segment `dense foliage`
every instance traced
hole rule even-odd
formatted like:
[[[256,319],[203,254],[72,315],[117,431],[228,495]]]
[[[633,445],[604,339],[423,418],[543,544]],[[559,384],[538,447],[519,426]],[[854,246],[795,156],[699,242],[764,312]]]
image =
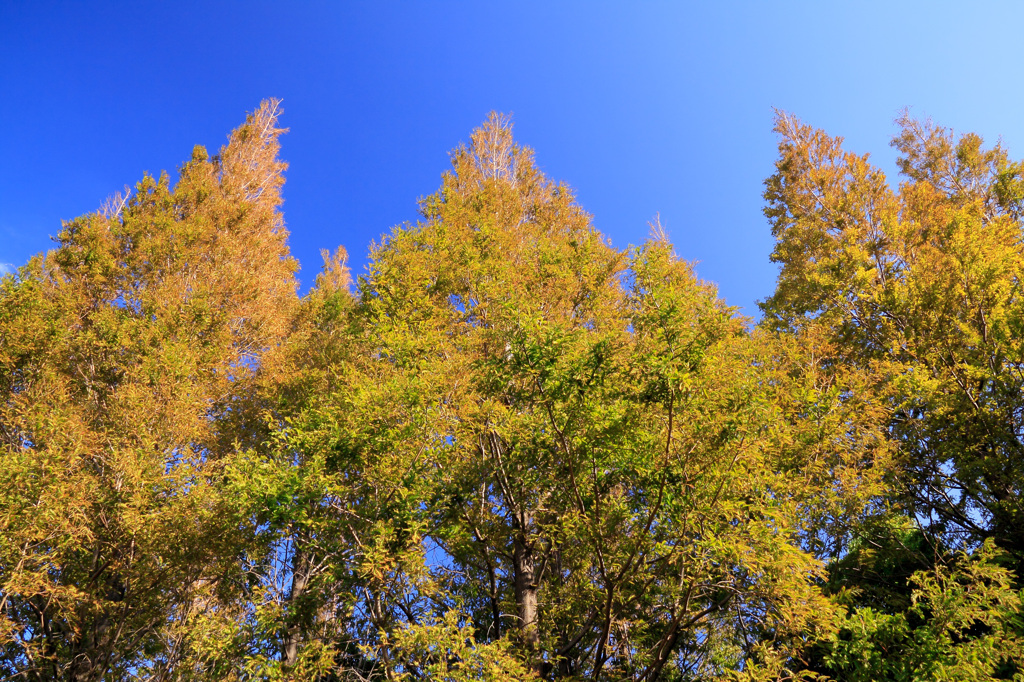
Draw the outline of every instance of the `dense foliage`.
[[[366,272],[353,282],[342,250],[324,254],[324,269],[307,295],[300,298],[281,211],[276,101],[254,111],[215,158],[198,146],[174,183],[145,176],[132,193],[63,226],[55,247],[0,282],[0,676],[13,680],[701,680],[710,679],[963,680],[1024,679],[1024,627],[1019,576],[1024,568],[1024,368],[1021,229],[1024,167],[975,137],[904,119],[897,140],[904,180],[897,191],[865,158],[842,151],[839,140],[779,115],[780,158],[765,195],[781,271],[759,325],[740,317],[677,256],[658,224],[642,245],[616,250],[593,226],[568,187],[544,177],[503,116],[493,115],[457,150],[437,192],[421,200],[421,221],[395,228],[372,248]]]

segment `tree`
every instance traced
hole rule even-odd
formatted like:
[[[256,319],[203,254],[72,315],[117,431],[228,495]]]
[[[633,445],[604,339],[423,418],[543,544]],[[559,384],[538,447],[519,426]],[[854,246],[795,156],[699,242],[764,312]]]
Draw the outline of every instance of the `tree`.
[[[172,189],[167,175],[142,178],[130,200],[64,224],[55,250],[38,257],[0,285],[0,510],[0,670],[6,678],[83,680],[122,679],[148,666],[157,677],[176,667],[183,627],[236,577],[233,556],[243,539],[217,485],[235,442],[250,428],[236,417],[237,406],[261,371],[261,357],[283,337],[296,297],[295,264],[289,255],[279,207],[283,165],[278,159],[277,101],[266,101],[234,132],[217,158],[197,146]]]
[[[514,143],[508,119],[494,114],[455,154],[438,192],[422,200],[423,223],[397,228],[377,249],[359,291],[362,314],[381,342],[376,357],[403,373],[430,377],[416,399],[430,410],[429,440],[419,443],[433,495],[421,507],[429,589],[419,588],[403,619],[414,629],[437,614],[457,613],[456,626],[473,625],[476,642],[511,642],[518,657],[542,678],[631,679],[706,677],[740,665],[762,632],[780,644],[814,618],[816,560],[799,545],[816,532],[799,514],[817,508],[819,522],[840,509],[834,498],[858,505],[834,479],[870,481],[870,464],[885,444],[842,396],[843,378],[817,384],[812,360],[768,335],[754,335],[659,235],[635,250],[617,251],[595,231],[568,187],[548,180],[536,169],[531,151]],[[401,674],[414,673],[393,650],[387,655]],[[841,429],[837,435],[819,427],[830,420]]]
[[[892,512],[918,527],[921,547],[911,552],[882,551],[907,562],[906,576],[923,566],[938,576],[961,570],[959,556],[993,541],[1009,578],[987,578],[973,589],[1017,588],[1024,563],[1024,512],[1019,503],[1024,483],[1021,322],[1023,309],[1019,289],[1024,256],[1021,247],[1021,164],[1010,162],[1001,146],[985,149],[978,135],[955,136],[948,130],[903,116],[893,144],[901,154],[898,163],[904,179],[896,191],[866,157],[842,151],[841,141],[780,113],[776,128],[781,137],[776,173],[766,182],[767,211],[777,243],[772,259],[781,264],[778,289],[764,304],[766,326],[800,335],[813,334],[828,339],[834,351],[828,362],[833,367],[859,368],[879,378],[871,390],[885,407],[883,423],[900,454],[893,478]],[[891,600],[882,600],[891,618],[905,617]],[[1013,601],[1012,592],[992,599],[1006,605]],[[878,608],[878,603],[857,603],[863,609]],[[969,570],[955,580],[974,580]],[[874,537],[895,541],[899,534]]]

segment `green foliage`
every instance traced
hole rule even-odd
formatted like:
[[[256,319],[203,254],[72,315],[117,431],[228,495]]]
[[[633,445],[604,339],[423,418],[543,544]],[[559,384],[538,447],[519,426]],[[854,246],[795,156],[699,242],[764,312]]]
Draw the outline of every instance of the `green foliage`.
[[[1020,669],[1024,644],[1021,634],[1021,598],[1012,588],[1012,575],[998,564],[994,543],[988,542],[972,555],[961,554],[950,566],[939,565],[932,569],[918,571],[910,578],[909,608],[886,612],[867,606],[854,608],[837,616],[834,632],[818,644],[817,655],[831,677],[852,682],[882,680],[971,680],[1024,679]]]
[[[773,260],[782,264],[777,291],[763,305],[766,327],[825,340],[831,350],[826,362],[837,371],[857,370],[875,379],[865,392],[882,407],[880,419],[896,449],[886,513],[856,529],[852,551],[831,566],[831,591],[851,610],[837,621],[837,633],[820,640],[830,669],[841,679],[1008,679],[1021,671],[1020,575],[1024,564],[1024,518],[1020,502],[1024,477],[1020,322],[1023,310],[1019,286],[1023,257],[1019,205],[1020,167],[998,146],[986,150],[978,135],[953,136],[950,131],[903,116],[894,142],[904,180],[896,191],[865,158],[842,151],[841,142],[780,113],[776,127],[781,139],[777,172],[766,182],[767,211],[777,242]]]
[[[421,200],[421,221],[395,228],[372,248],[368,270],[353,284],[343,250],[324,254],[324,268],[306,297],[298,298],[281,213],[276,102],[265,102],[213,158],[198,146],[175,184],[146,176],[131,197],[64,225],[56,248],[0,282],[0,672],[13,680],[411,680],[1010,679],[1021,676],[1019,366],[1018,302],[1020,167],[973,135],[955,141],[943,130],[905,120],[898,145],[907,182],[895,193],[866,159],[843,153],[839,141],[780,116],[781,158],[766,194],[782,271],[762,324],[753,329],[675,254],[659,225],[641,245],[617,250],[596,230],[568,187],[545,178],[504,117],[494,113],[453,156],[437,192]]]
[[[773,259],[782,264],[778,290],[764,305],[767,322],[779,329],[817,328],[836,344],[836,361],[873,370],[885,378],[879,396],[891,410],[890,428],[904,455],[901,483],[909,512],[935,521],[928,530],[953,546],[968,546],[991,536],[1017,562],[1024,560],[1024,522],[1018,502],[1024,481],[1021,414],[1022,308],[1018,284],[1024,262],[1018,221],[1013,211],[1012,187],[1019,180],[1003,149],[982,150],[979,137],[967,134],[956,141],[948,131],[904,118],[900,135],[892,142],[901,153],[900,167],[907,180],[895,193],[865,158],[843,152],[838,141],[782,115],[777,128],[782,138],[778,171],[767,183],[767,213],[778,241]]]

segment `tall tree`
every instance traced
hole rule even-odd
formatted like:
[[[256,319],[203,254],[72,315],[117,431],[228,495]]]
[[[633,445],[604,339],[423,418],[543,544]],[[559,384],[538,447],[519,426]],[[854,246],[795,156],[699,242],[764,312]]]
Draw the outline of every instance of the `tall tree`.
[[[858,605],[901,617],[910,606],[905,597],[916,583],[932,599],[942,576],[960,570],[953,582],[968,583],[980,574],[964,556],[989,541],[1005,554],[985,553],[997,573],[970,589],[1018,585],[1024,562],[1024,435],[1024,346],[1021,342],[1022,302],[1020,284],[1024,259],[1021,236],[1022,165],[1010,161],[1001,146],[986,149],[978,135],[954,136],[950,131],[903,116],[895,139],[902,182],[896,190],[866,158],[842,150],[841,141],[781,113],[775,127],[781,138],[776,172],[767,182],[767,211],[777,243],[772,259],[781,264],[777,292],[764,303],[766,325],[797,334],[824,336],[833,346],[828,362],[832,367],[859,368],[880,377],[872,392],[883,409],[883,423],[900,454],[893,482],[892,510],[904,517],[865,528],[859,549],[834,568],[839,582],[866,592]],[[984,608],[1001,615],[961,619],[952,641],[972,641],[971,622],[982,630],[1013,615],[1013,591],[985,602]],[[886,596],[864,578],[888,574],[903,585]],[[993,656],[981,659],[974,671],[984,680],[1007,662]],[[918,569],[933,570],[933,576],[909,577]],[[1011,627],[1001,635],[1020,645]]]
[[[431,378],[434,440],[423,444],[436,490],[424,508],[435,589],[421,611],[456,612],[459,624],[473,625],[478,642],[512,642],[520,658],[541,678],[636,679],[706,677],[739,665],[757,640],[754,631],[773,632],[776,641],[814,617],[816,561],[799,544],[816,533],[799,515],[815,507],[822,521],[842,507],[825,498],[854,491],[835,482],[871,479],[865,469],[885,443],[844,397],[841,379],[815,384],[812,360],[766,335],[750,336],[739,318],[672,251],[663,235],[632,251],[612,250],[576,203],[570,189],[542,176],[529,150],[514,143],[508,120],[494,114],[453,157],[439,191],[422,201],[423,223],[397,229],[374,251],[369,273],[360,286],[360,306],[384,343],[379,355],[389,363]],[[833,422],[840,434],[816,427]],[[802,389],[802,406],[788,391]],[[772,365],[787,357],[786,371]]]
[[[873,364],[887,371],[892,430],[906,456],[905,500],[935,535],[954,546],[969,546],[989,536],[1014,556],[1018,569],[1024,559],[1024,512],[1019,503],[1024,472],[1021,362],[1023,358],[1018,332],[1022,308],[1017,284],[1024,264],[1019,217],[1021,166],[1010,162],[1001,147],[985,150],[979,137],[969,134],[956,139],[946,130],[903,117],[899,136],[894,140],[905,181],[895,193],[881,172],[861,157],[842,151],[841,142],[783,115],[776,126],[782,137],[778,172],[768,181],[768,210],[778,243],[773,259],[782,264],[778,290],[765,304],[766,316],[777,326],[798,329],[823,326],[837,342],[840,361],[866,366]]]
[[[295,264],[286,246],[287,233],[279,209],[285,164],[278,160],[277,101],[265,101],[232,135],[217,158],[196,147],[173,189],[167,176],[143,178],[129,199],[118,198],[104,211],[65,223],[55,248],[0,283],[0,612],[0,672],[8,678],[89,680],[123,679],[146,667],[167,671],[175,666],[179,626],[206,603],[203,595],[226,586],[239,540],[235,519],[226,510],[217,484],[232,442],[249,428],[233,415],[260,370],[262,354],[281,340],[296,299]]]

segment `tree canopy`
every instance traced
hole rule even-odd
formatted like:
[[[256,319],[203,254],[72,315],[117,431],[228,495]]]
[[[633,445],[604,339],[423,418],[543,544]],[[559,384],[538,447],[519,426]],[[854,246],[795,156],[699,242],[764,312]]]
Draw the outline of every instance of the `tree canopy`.
[[[618,249],[596,230],[569,186],[546,178],[503,114],[493,114],[455,152],[436,192],[420,200],[420,221],[396,227],[371,246],[367,270],[353,279],[343,249],[324,253],[324,271],[300,297],[282,214],[277,101],[269,100],[248,116],[216,157],[197,146],[176,180],[148,177],[95,213],[65,223],[54,248],[0,281],[0,670],[3,680],[148,680],[971,680],[1024,679],[1022,453],[1021,232],[1024,168],[1000,148],[904,116],[896,140],[904,180],[894,189],[866,157],[843,152],[840,141],[779,113],[779,162],[764,192],[781,274],[758,323],[740,316],[678,255],[657,221],[645,243]]]

